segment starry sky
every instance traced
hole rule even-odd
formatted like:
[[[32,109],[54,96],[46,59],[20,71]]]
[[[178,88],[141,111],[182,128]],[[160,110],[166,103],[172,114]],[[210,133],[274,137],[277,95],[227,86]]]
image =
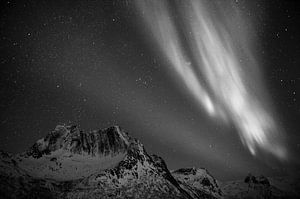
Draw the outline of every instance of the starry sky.
[[[284,131],[284,142],[289,155],[287,160],[281,161],[272,156],[264,154],[254,156],[245,148],[236,132],[237,128],[233,124],[211,119],[204,110],[198,107],[187,93],[182,91],[175,77],[166,69],[167,61],[163,59],[156,45],[145,32],[145,21],[138,12],[134,1],[103,1],[55,1],[32,0],[28,1],[1,1],[0,27],[0,64],[1,68],[0,91],[0,126],[1,130],[0,149],[15,153],[23,151],[54,128],[58,124],[77,124],[85,131],[119,125],[144,144],[148,152],[162,156],[170,169],[185,167],[206,167],[217,179],[226,180],[240,178],[251,172],[256,174],[275,175],[289,174],[299,168],[300,137],[299,130],[300,106],[297,96],[300,91],[296,86],[300,80],[299,64],[300,60],[300,36],[299,21],[300,3],[296,1],[286,1],[274,0],[271,4],[267,1],[229,1],[255,21],[253,33],[257,43],[255,54],[258,58],[262,79],[269,96],[278,124]]]

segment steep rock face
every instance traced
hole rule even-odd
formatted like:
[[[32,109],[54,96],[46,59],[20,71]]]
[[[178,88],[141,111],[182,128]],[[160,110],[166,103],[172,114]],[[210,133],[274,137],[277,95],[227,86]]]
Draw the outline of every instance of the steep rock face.
[[[101,130],[89,132],[86,133],[78,129],[77,126],[70,126],[58,125],[55,130],[49,133],[46,137],[39,140],[26,152],[26,155],[36,158],[42,157],[45,153],[46,155],[57,150],[62,149],[70,152],[76,154],[84,154],[94,156],[103,156],[112,155],[125,152],[127,148],[130,139],[127,134],[123,132],[120,128],[116,126]]]
[[[103,130],[93,131],[86,133],[80,130],[75,126],[63,126],[61,125],[56,127],[54,131],[50,132],[46,137],[39,140],[24,153],[13,155],[2,152],[0,154],[0,195],[4,198],[103,198],[170,198],[181,199],[204,198],[217,198],[216,195],[210,194],[203,189],[193,186],[180,178],[182,171],[175,172],[175,179],[168,169],[163,159],[155,155],[149,156],[142,144],[137,140],[132,138],[120,128],[115,126]]]
[[[217,182],[213,176],[209,174],[207,170],[206,169],[186,168],[182,168],[184,169],[179,169],[172,172],[172,174],[177,181],[181,184],[183,189],[187,191],[189,194],[195,198],[201,198],[205,197],[210,198],[208,197],[215,198],[222,198],[222,192]]]

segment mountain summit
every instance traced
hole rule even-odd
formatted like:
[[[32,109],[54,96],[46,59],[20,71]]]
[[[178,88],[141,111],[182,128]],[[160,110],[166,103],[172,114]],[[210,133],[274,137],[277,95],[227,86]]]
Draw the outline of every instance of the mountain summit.
[[[105,129],[87,132],[83,132],[76,126],[58,125],[53,131],[47,134],[44,138],[40,139],[24,152],[19,154],[13,155],[3,152],[0,153],[0,194],[2,198],[109,198],[179,198],[183,199],[206,198],[222,198],[222,193],[215,179],[204,169],[183,169],[172,172],[169,171],[163,159],[155,155],[149,155],[146,151],[141,142],[136,139],[132,138],[119,127],[115,126]]]
[[[129,144],[131,138],[125,133],[117,126],[115,126],[105,129],[86,133],[82,131],[80,131],[78,127],[74,125],[72,126],[66,126],[60,125],[55,128],[55,130],[48,134],[46,137],[39,140],[31,147],[27,153],[32,156],[36,158],[40,157],[44,154],[49,154],[56,151],[61,149],[75,154],[83,154],[92,156],[103,157],[110,155],[114,156],[118,154],[123,153],[126,151]]]

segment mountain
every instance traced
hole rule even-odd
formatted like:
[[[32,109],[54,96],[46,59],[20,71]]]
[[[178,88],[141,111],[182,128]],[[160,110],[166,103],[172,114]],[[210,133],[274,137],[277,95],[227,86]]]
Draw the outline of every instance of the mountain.
[[[14,155],[0,151],[0,198],[87,198],[91,199],[96,198],[162,198],[166,199],[171,198],[185,199],[206,198],[222,198],[222,192],[216,180],[204,169],[186,168],[170,172],[166,164],[162,158],[155,155],[149,155],[141,143],[136,139],[132,138],[119,127],[116,126],[105,129],[87,132],[81,131],[78,127],[74,126],[59,125],[51,132],[35,143],[29,149],[22,153]]]
[[[169,171],[165,162],[162,158],[156,155],[149,155],[140,141],[131,137],[118,126],[83,133],[77,126],[58,125],[54,130],[32,145],[29,149],[22,153],[13,155],[0,150],[0,198],[47,199],[62,198],[71,199],[76,198],[80,199],[107,198],[136,198],[141,199],[146,198],[161,199],[192,199],[207,198],[211,199],[228,198],[266,198],[271,199],[300,198],[300,179],[281,177],[269,177],[248,175],[244,180],[225,182],[218,182],[205,168],[184,168],[173,171]]]
[[[248,198],[249,199],[291,199],[300,198],[300,181],[299,177],[295,176],[291,177],[265,177],[261,175],[259,176],[254,176],[250,175],[246,176],[245,180],[240,180],[225,182],[220,185],[224,194],[225,198],[236,199]]]
[[[179,169],[172,172],[173,177],[181,184],[183,189],[187,191],[189,194],[195,198],[203,198],[205,192],[206,195],[210,195],[216,198],[221,198],[222,196],[222,192],[215,178],[214,179],[205,168],[181,168],[183,169]]]

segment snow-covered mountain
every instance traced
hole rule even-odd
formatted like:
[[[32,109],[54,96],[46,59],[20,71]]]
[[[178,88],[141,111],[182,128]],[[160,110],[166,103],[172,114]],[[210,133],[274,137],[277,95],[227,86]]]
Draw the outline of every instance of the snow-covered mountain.
[[[222,192],[219,187],[217,181],[204,169],[198,169],[192,168],[180,169],[171,173],[168,169],[163,159],[155,155],[148,155],[142,144],[137,140],[132,138],[119,127],[116,126],[101,130],[88,132],[81,131],[75,126],[71,126],[59,125],[45,137],[39,140],[31,147],[26,151],[20,154],[14,155],[3,152],[0,153],[0,198],[116,198],[185,198],[189,199],[200,198],[222,198]]]
[[[39,140],[28,150],[25,152],[16,156],[16,160],[19,166],[28,172],[32,177],[41,178],[48,178],[61,181],[78,179],[86,177],[94,173],[107,169],[115,167],[126,155],[131,139],[117,127],[113,127],[102,130],[85,133],[81,131],[75,126],[57,126],[53,132],[49,133],[46,137]]]

